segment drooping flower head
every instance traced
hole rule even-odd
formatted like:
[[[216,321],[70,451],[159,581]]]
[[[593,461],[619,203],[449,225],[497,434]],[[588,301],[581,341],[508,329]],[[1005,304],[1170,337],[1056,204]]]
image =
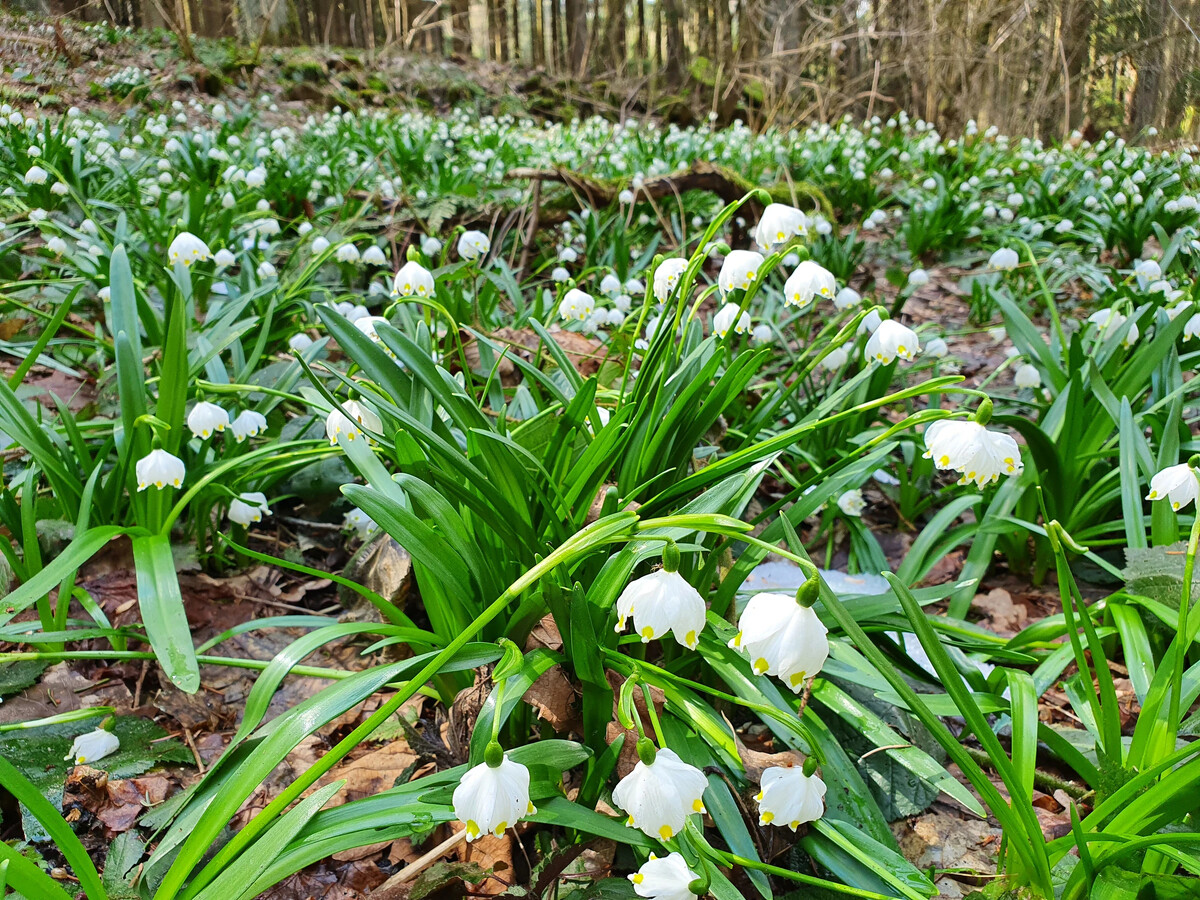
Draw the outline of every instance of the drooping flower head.
[[[886,365],[898,358],[908,361],[914,359],[921,349],[918,337],[913,330],[892,319],[882,320],[868,339],[865,350],[867,360],[877,362]]]
[[[558,308],[559,314],[564,320],[573,321],[584,321],[595,311],[595,300],[593,296],[577,288],[572,288],[566,292]]]
[[[243,442],[246,438],[256,436],[267,431],[267,421],[264,415],[256,411],[250,410],[243,410],[230,425],[230,429],[237,443]]]
[[[805,775],[805,767],[772,767],[764,770],[760,783],[760,791],[756,797],[760,811],[759,825],[774,824],[781,827],[785,826],[795,832],[800,825],[817,820],[823,815],[826,786],[820,776],[815,773]]]
[[[1019,257],[1016,251],[1010,248],[999,248],[991,254],[988,264],[990,268],[999,271],[1010,271],[1016,268],[1019,263]]]
[[[673,852],[668,856],[662,859],[651,853],[648,861],[641,866],[638,871],[626,877],[633,883],[636,896],[650,900],[696,900],[698,895],[691,890],[691,886],[701,879],[699,875],[690,869],[684,857],[679,852]]]
[[[470,842],[483,835],[502,836],[506,829],[516,824],[525,816],[537,812],[529,797],[530,774],[529,769],[505,756],[495,765],[485,762],[468,770],[453,793],[452,801],[455,816],[466,825],[466,840]]]
[[[805,680],[818,674],[828,658],[828,630],[810,606],[802,606],[792,595],[764,592],[755,595],[749,600],[738,621],[738,632],[728,645],[747,654],[756,675],[768,674],[780,678],[797,694],[802,690]]]
[[[653,285],[653,292],[656,299],[660,302],[666,302],[673,292],[688,264],[688,259],[673,257],[662,260],[654,272]]]
[[[772,252],[786,244],[794,237],[803,236],[806,232],[808,224],[807,216],[799,210],[786,204],[772,203],[765,208],[755,230],[755,242],[767,252]]]
[[[1018,476],[1024,471],[1019,447],[1011,435],[990,431],[977,421],[971,420],[943,419],[931,424],[925,431],[925,458],[932,458],[938,469],[960,472],[959,484],[975,483],[979,488],[998,481],[1001,475]]]
[[[168,249],[168,259],[171,264],[182,263],[186,266],[211,258],[210,249],[204,241],[189,232],[182,232],[174,238]]]
[[[218,405],[204,400],[196,404],[188,415],[187,420],[187,426],[194,436],[203,439],[207,439],[215,433],[224,431],[230,422],[228,412]]]
[[[347,400],[342,405],[345,411],[335,408],[328,415],[326,421],[326,433],[331,445],[337,444],[339,435],[344,435],[350,442],[364,434],[364,429],[376,432],[382,432],[382,422],[378,415],[368,407],[353,400]]]
[[[748,313],[740,311],[740,306],[736,303],[727,303],[714,315],[712,321],[713,333],[722,338],[726,337],[731,329],[738,334],[743,334],[750,330],[752,322]]]
[[[633,581],[623,590],[616,603],[618,621],[615,630],[623,633],[632,615],[635,630],[645,643],[672,634],[679,644],[689,649],[696,649],[699,635],[705,624],[705,606],[702,597],[678,572],[664,568]]]
[[[652,763],[640,760],[631,772],[618,783],[612,794],[614,803],[628,814],[627,824],[656,839],[668,840],[681,831],[689,815],[706,811],[701,797],[707,786],[707,779],[701,770],[681,760],[677,754],[668,748],[662,748],[653,754]]]
[[[795,270],[785,283],[784,290],[785,304],[802,308],[806,307],[816,298],[833,299],[837,293],[836,281],[832,273],[812,260],[801,261]]]
[[[752,283],[756,281],[764,261],[763,256],[755,251],[741,250],[733,250],[725,257],[718,275],[718,285],[723,294],[736,289],[748,289]]]
[[[228,512],[228,517],[231,521],[244,527],[248,527],[252,523],[261,522],[263,515],[272,515],[265,496],[262,492],[249,492],[241,494],[231,502]]]
[[[1152,500],[1168,499],[1173,509],[1177,511],[1196,501],[1200,493],[1200,482],[1195,471],[1188,462],[1165,468],[1154,475],[1150,483],[1150,491],[1145,499]]]
[[[160,448],[153,450],[145,457],[136,462],[135,471],[138,491],[143,491],[152,486],[160,490],[168,486],[180,487],[186,473],[183,461]]]
[[[471,261],[476,260],[486,255],[491,249],[490,239],[482,232],[473,230],[463,232],[457,243],[457,250],[460,257],[465,260]]]

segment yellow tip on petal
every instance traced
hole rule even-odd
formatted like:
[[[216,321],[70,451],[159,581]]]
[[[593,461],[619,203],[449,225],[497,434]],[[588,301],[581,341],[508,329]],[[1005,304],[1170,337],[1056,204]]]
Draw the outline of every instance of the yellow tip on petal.
[[[674,832],[669,825],[663,825],[659,830],[659,834],[662,840],[668,840],[672,837]]]

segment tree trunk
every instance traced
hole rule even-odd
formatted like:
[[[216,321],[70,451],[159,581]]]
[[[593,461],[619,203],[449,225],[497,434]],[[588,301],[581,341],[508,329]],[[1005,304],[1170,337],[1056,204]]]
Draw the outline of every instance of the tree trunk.
[[[625,0],[605,0],[605,39],[607,46],[607,58],[613,69],[619,74],[623,74],[626,68],[627,49],[626,44],[626,9]]]
[[[680,4],[680,0],[658,0],[662,7],[663,27],[663,70],[668,84],[674,87],[678,86],[682,79],[684,48]]]
[[[1142,46],[1135,59],[1137,76],[1130,117],[1131,124],[1135,132],[1154,124],[1159,98],[1160,83],[1163,72],[1164,35],[1168,12],[1168,0],[1144,0],[1143,12]]]
[[[566,46],[569,64],[569,71],[574,78],[583,76],[582,68],[588,41],[587,6],[586,0],[565,0],[566,36]]]

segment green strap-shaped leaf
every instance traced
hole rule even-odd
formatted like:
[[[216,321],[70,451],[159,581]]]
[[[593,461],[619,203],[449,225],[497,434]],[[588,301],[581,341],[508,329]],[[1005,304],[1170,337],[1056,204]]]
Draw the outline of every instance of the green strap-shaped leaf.
[[[185,692],[194,693],[200,686],[198,664],[180,590],[168,535],[156,534],[133,538],[132,547],[137,574],[137,593],[143,622],[156,657],[172,683]]]

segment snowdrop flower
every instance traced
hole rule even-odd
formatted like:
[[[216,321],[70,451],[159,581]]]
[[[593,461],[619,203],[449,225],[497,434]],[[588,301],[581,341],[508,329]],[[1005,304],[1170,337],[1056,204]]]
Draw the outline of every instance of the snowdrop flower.
[[[41,185],[45,184],[49,176],[47,170],[39,166],[33,165],[27,170],[24,176],[24,181],[26,185]]]
[[[1013,380],[1016,387],[1034,389],[1040,387],[1041,383],[1040,373],[1033,365],[1026,363],[1018,367],[1014,374]]]
[[[881,322],[867,342],[865,351],[868,361],[873,360],[886,365],[898,358],[908,361],[913,360],[920,351],[919,339],[914,331],[894,320],[889,319]]]
[[[732,250],[724,260],[718,275],[718,284],[723,294],[736,289],[748,289],[757,278],[764,259],[762,255],[754,251],[740,250]]]
[[[627,189],[623,189],[618,196],[618,202],[622,205],[630,205],[634,200],[634,196],[633,192]]]
[[[1160,265],[1156,260],[1150,259],[1145,260],[1138,260],[1134,266],[1134,272],[1140,278],[1150,282],[1158,280],[1162,274]]]
[[[437,237],[427,236],[421,240],[421,252],[428,257],[434,257],[441,251],[443,244]]]
[[[757,244],[768,252],[772,252],[790,241],[793,237],[804,236],[807,226],[807,218],[803,212],[789,205],[773,203],[766,207],[756,227],[754,236]]]
[[[364,512],[356,506],[344,515],[343,528],[353,531],[359,540],[364,541],[379,530],[378,525]]]
[[[759,825],[775,824],[789,827],[794,833],[800,825],[817,820],[823,815],[826,786],[817,773],[805,774],[805,767],[771,767],[764,770],[760,783],[760,791],[756,796],[760,812]]]
[[[1100,334],[1104,338],[1119,330],[1127,322],[1127,317],[1115,309],[1110,308],[1097,311],[1090,316],[1087,321],[1096,325]],[[1130,326],[1122,342],[1123,346],[1129,347],[1136,343],[1141,334],[1135,321]]]
[[[536,810],[529,798],[530,773],[526,767],[500,753],[500,759],[494,766],[487,761],[468,770],[454,791],[452,800],[455,816],[465,824],[466,841],[470,842],[486,834],[502,836],[505,830]]]
[[[725,338],[731,329],[738,334],[746,333],[751,327],[751,319],[748,313],[740,312],[740,306],[736,303],[727,303],[713,316],[712,325],[714,333],[721,338]]]
[[[414,296],[424,298],[433,296],[435,291],[435,282],[432,273],[420,264],[414,261],[408,261],[396,273],[393,283],[393,296],[406,297]]]
[[[609,273],[604,276],[599,285],[599,289],[602,294],[609,298],[614,298],[622,293],[623,286],[619,277],[612,273]]]
[[[558,257],[561,262],[568,263],[575,263],[578,259],[578,254],[576,250],[568,246],[561,249],[558,254]]]
[[[371,340],[380,344],[382,340],[377,331],[377,326],[388,321],[385,316],[376,316],[369,315],[352,320],[357,329]]]
[[[1064,234],[1071,231],[1074,227],[1072,221],[1068,219],[1064,219],[1055,225],[1054,231],[1059,234]]]
[[[328,239],[322,236],[317,236],[312,243],[312,250],[315,255],[319,255],[329,248],[330,242]]]
[[[1200,313],[1196,313],[1189,318],[1184,327],[1183,334],[1184,339],[1192,339],[1200,337]]]
[[[243,442],[246,438],[265,433],[267,429],[267,422],[265,416],[258,412],[251,410],[244,410],[231,422],[230,429],[237,443]]]
[[[626,629],[629,617],[633,617],[634,630],[640,635],[643,643],[662,638],[671,633],[680,645],[694,650],[705,623],[705,606],[702,597],[675,569],[670,571],[666,567],[633,581],[621,592],[616,604],[618,619],[615,631],[621,633]]]
[[[651,900],[695,900],[699,896],[691,889],[693,884],[700,881],[700,876],[689,868],[684,857],[679,852],[674,852],[662,859],[651,853],[647,862],[636,872],[627,876],[632,883],[637,896]]]
[[[1166,467],[1154,475],[1151,480],[1147,500],[1169,499],[1173,510],[1177,511],[1195,501],[1200,494],[1200,483],[1197,479],[1195,470],[1187,463]]]
[[[373,410],[353,400],[347,400],[342,405],[345,411],[335,408],[328,415],[326,421],[326,433],[331,445],[337,444],[339,436],[345,436],[346,440],[351,441],[364,434],[364,429],[381,432],[383,427],[381,419]]]
[[[643,295],[645,292],[645,286],[638,278],[629,278],[624,285],[624,293],[630,295]]]
[[[261,522],[263,515],[271,515],[265,495],[260,492],[243,493],[231,501],[227,515],[230,521],[247,528],[252,523]]]
[[[68,761],[73,761],[74,765],[91,764],[118,751],[120,747],[119,738],[111,732],[98,728],[90,732],[75,737],[68,754],[64,759]]]
[[[256,167],[245,174],[245,183],[248,188],[255,189],[261,187],[265,184],[267,173],[265,169],[261,167]]]
[[[148,489],[151,485],[160,490],[169,485],[176,488],[180,487],[185,476],[185,469],[183,461],[162,449],[154,449],[145,457],[136,462],[135,471],[139,492]]]
[[[566,320],[584,321],[595,311],[595,300],[591,295],[577,288],[567,291],[559,305],[558,310],[560,317]]]
[[[1016,268],[1019,263],[1019,257],[1016,251],[1010,248],[1000,248],[993,252],[989,260],[989,267],[998,271],[1010,271]]]
[[[58,236],[52,236],[46,240],[46,249],[56,255],[62,255],[67,249],[67,245],[65,240]]]
[[[203,439],[207,439],[215,433],[224,431],[230,422],[228,414],[221,406],[210,402],[202,401],[197,403],[187,417],[187,426],[194,436]]]
[[[861,489],[853,489],[845,492],[838,498],[837,504],[842,513],[851,517],[860,517],[865,509],[866,505]]]
[[[920,268],[916,268],[909,273],[907,281],[908,285],[913,288],[918,288],[929,283],[930,278],[926,270]]]
[[[663,748],[655,751],[651,747],[635,766],[633,770],[618,783],[612,794],[613,802],[628,814],[627,825],[637,828],[652,838],[666,841],[681,831],[689,815],[706,811],[701,797],[707,786],[707,779],[701,770],[685,762],[671,749]]]
[[[297,232],[299,236],[303,237],[313,230],[312,222],[304,221],[297,226]]]
[[[484,256],[490,251],[491,246],[489,237],[480,231],[466,231],[460,237],[457,244],[457,252],[462,259],[470,261],[478,259]]]
[[[288,348],[297,352],[303,352],[313,345],[314,342],[309,335],[303,332],[299,332],[288,339]]]
[[[57,196],[65,196],[69,191],[68,186],[62,182],[57,182],[51,186],[50,191],[53,194]]]
[[[346,263],[356,263],[360,261],[361,257],[360,253],[356,247],[350,243],[340,245],[336,252],[336,258],[339,262]],[[314,249],[317,243],[314,240]]]
[[[839,311],[847,309],[858,305],[862,300],[861,295],[851,287],[847,286],[840,289],[834,297],[834,302],[835,306]]]
[[[227,249],[223,248],[215,252],[213,257],[215,265],[218,271],[235,264],[236,258],[234,254]]]
[[[980,488],[999,480],[1000,475],[1019,476],[1023,470],[1019,447],[1014,439],[1007,434],[989,431],[977,421],[944,419],[933,423],[925,430],[925,458],[932,458],[937,469],[958,471],[960,475],[959,484],[975,483]]]
[[[751,334],[752,339],[755,344],[764,344],[773,340],[774,333],[768,324],[763,323],[753,327]]]
[[[828,631],[811,607],[801,605],[792,595],[765,592],[754,595],[747,604],[738,622],[738,632],[729,642],[730,647],[746,653],[756,675],[768,674],[780,678],[796,693],[801,692],[805,679],[818,675],[828,657]]]
[[[949,354],[948,346],[945,340],[939,337],[936,337],[929,341],[924,349],[924,353],[928,356],[939,359],[944,358]]]
[[[564,266],[557,266],[552,270],[551,275],[552,280],[557,283],[561,283],[570,279],[570,273]]]
[[[808,305],[817,297],[828,299],[834,298],[836,291],[836,282],[832,273],[810,259],[800,263],[786,282],[784,288],[784,298],[786,304],[802,308]]]
[[[276,267],[271,262],[264,260],[259,265],[255,271],[260,279],[275,277],[277,273]]]
[[[832,372],[837,371],[844,367],[849,359],[849,354],[847,350],[844,346],[839,346],[832,350],[822,358],[818,364],[820,368]]]
[[[655,270],[653,282],[653,292],[656,299],[661,302],[666,302],[673,292],[688,264],[688,259],[673,257],[663,260]]]
[[[387,258],[381,249],[377,245],[372,245],[361,255],[362,262],[369,265],[378,266],[383,266],[387,265]]]
[[[206,260],[211,257],[211,253],[206,243],[194,235],[188,232],[182,232],[173,239],[168,249],[168,259],[172,265],[182,262],[185,266],[189,266],[195,262]]]

